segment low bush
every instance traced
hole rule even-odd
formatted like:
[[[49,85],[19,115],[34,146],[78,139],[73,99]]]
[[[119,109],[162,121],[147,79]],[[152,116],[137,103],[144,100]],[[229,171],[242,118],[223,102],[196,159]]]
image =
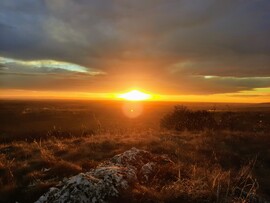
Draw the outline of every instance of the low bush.
[[[213,129],[217,128],[217,124],[213,116],[210,112],[204,110],[196,111],[192,111],[188,109],[184,106],[175,106],[174,111],[164,116],[161,120],[161,126],[162,128],[171,129],[179,131],[188,130],[196,130]]]
[[[175,106],[173,111],[167,114],[161,119],[160,124],[161,128],[169,129],[171,130],[182,131],[186,130],[190,131],[213,130],[228,130],[232,131],[255,132],[266,132],[270,130],[270,112],[256,112],[248,111],[250,112],[241,111],[237,111],[233,112],[229,111],[211,111],[201,110],[193,111],[184,106],[178,106]]]

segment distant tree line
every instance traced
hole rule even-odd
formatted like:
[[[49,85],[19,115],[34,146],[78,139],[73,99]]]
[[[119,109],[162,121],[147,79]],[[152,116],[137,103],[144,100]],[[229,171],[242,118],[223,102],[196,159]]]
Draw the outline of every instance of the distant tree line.
[[[175,106],[173,111],[167,114],[161,119],[160,124],[161,128],[179,131],[187,130],[192,131],[199,131],[207,129],[214,130],[222,130],[241,131],[264,132],[270,130],[270,112],[258,112],[246,111],[242,112],[236,111],[221,111],[191,110],[184,106],[179,105]]]

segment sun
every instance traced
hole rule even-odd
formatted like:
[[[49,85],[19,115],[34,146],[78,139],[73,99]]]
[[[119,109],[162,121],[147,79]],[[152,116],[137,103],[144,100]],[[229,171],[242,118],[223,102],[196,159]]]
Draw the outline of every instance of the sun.
[[[119,94],[118,97],[119,98],[120,98],[131,101],[138,101],[147,100],[151,98],[151,95],[149,94],[147,94],[137,90],[133,90],[131,91],[123,94]]]

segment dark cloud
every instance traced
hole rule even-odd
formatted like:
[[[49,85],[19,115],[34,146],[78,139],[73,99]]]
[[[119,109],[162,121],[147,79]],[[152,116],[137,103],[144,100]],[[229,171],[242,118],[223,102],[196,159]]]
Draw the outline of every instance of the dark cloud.
[[[48,88],[53,89],[62,88],[67,89],[82,88],[86,90],[119,90],[123,87],[136,86],[141,86],[150,90],[183,94],[203,94],[232,92],[270,86],[270,39],[270,0],[228,0],[224,1],[208,0],[204,1],[198,0],[158,0],[154,2],[149,0],[126,1],[120,0],[46,0],[39,1],[31,0],[10,0],[0,2],[0,56],[24,60],[38,60],[47,59],[74,63],[85,67],[90,70],[95,69],[108,74],[106,76],[95,78],[91,77],[71,78],[61,75],[61,69],[58,73],[61,79],[53,77],[42,76],[42,80],[33,76],[1,76],[1,80],[5,80],[6,88],[46,88],[46,84],[51,84]],[[203,78],[204,76],[220,76],[210,79]],[[60,82],[64,85],[55,85]],[[73,86],[68,84],[77,84]]]

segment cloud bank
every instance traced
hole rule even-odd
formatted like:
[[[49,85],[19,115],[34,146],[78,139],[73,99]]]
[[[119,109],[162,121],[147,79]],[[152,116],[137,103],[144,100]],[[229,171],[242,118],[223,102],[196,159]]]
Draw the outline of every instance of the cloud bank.
[[[119,91],[134,87],[139,87],[151,91],[172,94],[204,94],[231,93],[259,88],[265,88],[270,87],[270,0],[228,0],[224,1],[208,0],[158,0],[154,2],[149,0],[126,1],[122,0],[49,0],[38,1],[32,0],[10,0],[0,2],[0,50],[1,62],[0,71],[1,88],[66,90],[103,91]],[[17,61],[12,65],[6,65],[8,60]],[[76,70],[71,70],[72,65]],[[36,64],[30,65],[31,61]]]

